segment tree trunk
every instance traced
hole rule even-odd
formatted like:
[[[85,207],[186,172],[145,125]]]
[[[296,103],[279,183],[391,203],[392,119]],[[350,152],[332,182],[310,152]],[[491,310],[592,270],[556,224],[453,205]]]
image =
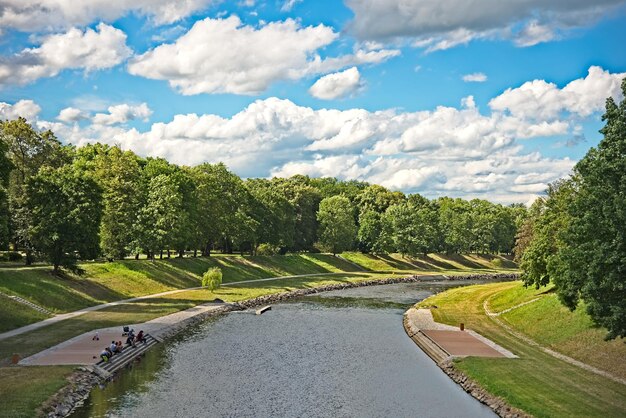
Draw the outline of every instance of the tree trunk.
[[[138,253],[136,253],[135,256],[135,260],[139,260],[139,258],[140,254]]]
[[[182,250],[179,250],[178,258],[184,258],[184,250],[180,249]]]
[[[161,248],[160,253],[159,259],[162,260],[163,258],[163,251]]]
[[[197,249],[194,248],[193,257],[196,258],[197,256]]]
[[[167,250],[167,257],[168,259],[171,258],[171,255],[169,247]]]

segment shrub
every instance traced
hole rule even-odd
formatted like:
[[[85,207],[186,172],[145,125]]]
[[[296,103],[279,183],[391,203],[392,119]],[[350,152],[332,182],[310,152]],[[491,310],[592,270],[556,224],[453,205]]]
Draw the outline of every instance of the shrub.
[[[491,262],[491,263],[494,267],[498,267],[498,268],[503,266],[503,262],[502,259],[498,258],[494,258]]]
[[[221,269],[217,267],[209,268],[203,275],[202,280],[202,286],[207,287],[211,291],[218,289],[221,285],[222,281],[222,274]]]
[[[279,253],[280,249],[278,246],[266,243],[265,243],[258,245],[257,251],[257,255],[276,255]]]

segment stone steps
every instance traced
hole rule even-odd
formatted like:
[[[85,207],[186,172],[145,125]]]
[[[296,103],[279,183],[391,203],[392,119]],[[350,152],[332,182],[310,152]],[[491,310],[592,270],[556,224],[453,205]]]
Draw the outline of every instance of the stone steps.
[[[13,300],[32,309],[44,314],[47,315],[53,316],[54,314],[46,309],[27,300],[18,296],[12,295],[8,295],[4,293],[0,292],[1,295]]]
[[[411,336],[414,342],[434,361],[438,364],[440,364],[452,357],[446,350],[445,350],[424,333],[419,331]]]
[[[149,334],[145,334],[145,343],[138,343],[135,348],[131,347],[125,347],[121,353],[115,355],[106,362],[102,360],[96,364],[96,367],[109,374],[113,374],[117,371],[121,369],[141,355],[160,342]]]

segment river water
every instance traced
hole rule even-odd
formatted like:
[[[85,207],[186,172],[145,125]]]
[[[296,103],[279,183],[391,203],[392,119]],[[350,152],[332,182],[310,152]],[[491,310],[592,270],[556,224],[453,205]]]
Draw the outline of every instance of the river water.
[[[95,388],[83,407],[76,411],[73,417],[493,417],[491,410],[473,399],[447,377],[404,333],[401,314],[412,304],[442,289],[472,283],[447,281],[374,286],[329,292],[271,306],[272,310],[258,317],[253,311],[235,312],[212,319],[153,349],[131,368],[124,371],[105,387]]]

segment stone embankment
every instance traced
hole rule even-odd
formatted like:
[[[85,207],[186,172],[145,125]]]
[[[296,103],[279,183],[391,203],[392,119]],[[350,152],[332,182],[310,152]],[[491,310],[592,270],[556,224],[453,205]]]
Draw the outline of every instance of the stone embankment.
[[[189,327],[198,324],[211,317],[234,311],[238,311],[288,300],[295,298],[322,292],[369,286],[441,280],[517,280],[519,275],[510,273],[501,273],[499,274],[476,274],[452,276],[435,275],[429,276],[417,276],[397,277],[331,284],[315,287],[267,295],[226,305],[185,319],[168,327],[165,331],[160,333],[159,338],[164,339],[174,336]],[[89,372],[88,368],[81,367],[68,378],[69,384],[54,395],[42,406],[42,410],[48,418],[59,418],[68,416],[87,399],[93,386],[104,382],[106,380],[96,374]],[[521,417],[526,415],[505,415],[509,417]]]

